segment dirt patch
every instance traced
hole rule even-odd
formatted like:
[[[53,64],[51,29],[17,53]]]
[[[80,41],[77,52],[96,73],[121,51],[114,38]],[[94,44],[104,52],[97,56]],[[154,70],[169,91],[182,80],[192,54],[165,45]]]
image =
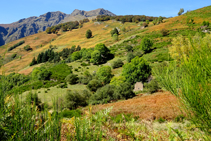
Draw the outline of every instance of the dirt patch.
[[[93,106],[93,111],[94,113],[100,110],[108,108],[113,106],[113,108],[111,112],[111,115],[116,115],[122,113],[130,113],[135,115],[133,116],[139,116],[140,119],[144,119],[151,120],[157,119],[161,117],[168,120],[174,119],[177,116],[181,114],[182,114],[181,111],[179,102],[176,97],[168,92],[160,92],[150,95],[140,95],[131,99],[123,101],[121,101],[113,103],[106,104]]]

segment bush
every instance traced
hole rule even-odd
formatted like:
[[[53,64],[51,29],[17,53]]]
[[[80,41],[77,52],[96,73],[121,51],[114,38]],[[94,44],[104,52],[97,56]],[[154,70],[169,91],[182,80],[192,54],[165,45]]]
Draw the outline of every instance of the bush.
[[[146,53],[150,51],[152,46],[153,46],[153,42],[149,39],[145,37],[144,37],[141,42],[140,46],[143,51],[146,52]]]
[[[14,45],[7,50],[10,51],[21,45],[25,43],[25,41],[23,40],[19,42]]]
[[[120,85],[116,86],[115,91],[113,97],[115,100],[122,99],[126,99],[126,100],[130,98],[132,98],[136,95],[135,94],[133,91],[133,85],[132,87],[129,83],[125,82],[127,83],[121,83]]]
[[[118,41],[119,39],[118,38],[118,34],[113,34],[113,36],[112,36],[114,41]]]
[[[41,80],[50,80],[50,76],[52,75],[52,72],[48,70],[43,68],[44,69],[40,69],[42,70],[38,73],[38,79]]]
[[[135,55],[133,55],[133,53],[129,52],[127,55],[127,61],[129,64],[134,57],[135,59]]]
[[[144,85],[148,90],[150,93],[158,92],[156,91],[160,88],[157,81],[154,79],[152,80],[148,83],[145,83]]]
[[[60,116],[63,118],[68,118],[77,117],[81,117],[82,113],[83,112],[78,109],[74,110],[64,110],[60,112]]]
[[[101,104],[108,103],[112,100],[114,100],[113,97],[115,89],[115,86],[111,85],[105,85],[105,86],[97,90],[97,92],[90,97],[90,104],[96,105],[94,104]]]
[[[86,32],[86,38],[88,39],[92,37],[92,32],[89,28]]]
[[[128,50],[128,52],[133,50],[133,47],[131,45],[127,45],[125,48],[127,52]]]
[[[124,64],[121,59],[119,59],[117,60],[112,63],[112,67],[113,69],[118,68],[123,66]]]
[[[107,66],[103,66],[99,68],[96,74],[98,79],[104,84],[102,85],[108,84],[113,76],[111,73],[111,67]]]
[[[24,50],[28,51],[33,50],[29,45],[25,45],[27,46],[24,46]]]
[[[78,75],[72,74],[70,74],[65,78],[66,82],[67,82],[72,85],[75,84],[77,84],[78,79]]]
[[[120,35],[119,34],[119,32],[117,28],[115,28],[112,30],[111,30],[110,34],[111,32],[111,36],[112,38],[114,34]]]
[[[161,32],[161,33],[163,36],[167,36],[169,33],[170,32],[166,29],[162,29]]]
[[[67,90],[66,101],[66,107],[70,109],[75,109],[79,107],[80,106],[84,106],[88,105],[88,100],[90,96],[90,93],[86,90],[81,91],[77,91]]]
[[[17,53],[13,54],[12,54],[11,58],[13,58],[14,59],[17,55]]]
[[[92,91],[96,92],[98,88],[102,87],[102,83],[98,80],[94,79],[88,82],[90,83],[87,84],[87,88],[91,91]]]
[[[136,58],[132,59],[131,63],[128,63],[123,66],[122,75],[123,76],[126,78],[126,81],[132,84],[136,84],[134,83],[139,82],[141,81],[144,82],[147,80],[151,73],[151,67],[149,65],[146,60],[145,61],[142,57],[138,58],[140,57],[134,57]]]

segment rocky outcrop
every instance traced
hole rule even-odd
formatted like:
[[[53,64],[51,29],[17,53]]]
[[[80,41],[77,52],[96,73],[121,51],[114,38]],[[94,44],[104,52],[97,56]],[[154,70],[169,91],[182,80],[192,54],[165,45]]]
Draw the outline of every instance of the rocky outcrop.
[[[6,43],[31,35],[38,33],[40,31],[45,31],[47,27],[50,27],[58,24],[61,23],[78,20],[82,20],[82,19],[91,17],[95,17],[99,15],[109,15],[114,16],[114,14],[107,10],[102,9],[98,9],[90,11],[85,11],[76,9],[76,10],[73,11],[72,14],[66,14],[62,12],[59,11],[55,12],[49,12],[45,14],[38,16],[40,17],[35,17],[35,16],[24,19],[22,19],[16,22],[9,24],[0,24],[0,46],[5,44]]]

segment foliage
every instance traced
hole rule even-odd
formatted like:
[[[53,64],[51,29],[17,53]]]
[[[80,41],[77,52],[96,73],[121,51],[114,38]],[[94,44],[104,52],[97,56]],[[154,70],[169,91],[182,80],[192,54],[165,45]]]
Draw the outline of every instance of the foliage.
[[[90,101],[89,103],[94,105],[95,104],[101,104],[108,103],[112,100],[114,100],[113,95],[114,95],[115,87],[114,85],[105,85],[105,86],[97,90],[95,94],[94,94],[90,97]]]
[[[7,50],[10,51],[25,43],[25,41],[23,40],[19,42],[14,45]]]
[[[36,64],[37,64],[37,62],[35,58],[35,56],[30,64],[30,66],[32,66]]]
[[[81,117],[82,113],[83,112],[78,109],[74,110],[68,110],[66,109],[60,112],[61,117],[68,118],[77,117]]]
[[[114,41],[118,41],[119,39],[118,38],[118,34],[113,34],[113,36],[112,36]]]
[[[123,66],[122,74],[126,79],[126,81],[132,84],[135,84],[137,82],[141,82],[139,81],[145,82],[150,75],[151,73],[151,69],[148,63],[141,57],[140,58],[138,57],[134,57],[136,58],[132,59],[131,63],[128,63]]]
[[[96,74],[98,79],[105,85],[106,84],[108,84],[113,76],[111,73],[111,67],[107,66],[103,66],[99,68]]]
[[[167,29],[163,29],[162,28],[161,33],[163,36],[167,36],[169,32]]]
[[[112,67],[113,69],[121,67],[124,65],[123,61],[120,59],[118,59],[112,63]]]
[[[50,77],[52,74],[53,73],[45,68],[41,69],[41,70],[38,74],[38,79],[41,80],[50,80]]]
[[[120,84],[125,82],[126,81],[125,77],[121,76],[116,76],[112,77],[112,78],[110,82],[110,85],[119,86]]]
[[[145,83],[144,86],[144,87],[148,89],[148,90],[151,94],[155,92],[158,92],[156,91],[160,88],[157,81],[155,80],[157,79],[155,79],[151,80],[149,83]]]
[[[24,46],[24,50],[28,51],[33,50],[29,45],[25,45],[27,46]]]
[[[209,27],[210,24],[209,21],[203,21],[202,25],[205,26]]]
[[[134,48],[130,45],[127,45],[125,48],[127,52],[134,50],[132,49]]]
[[[194,124],[203,131],[210,134],[210,128],[211,124],[210,119],[210,99],[211,101],[210,92],[211,92],[210,85],[210,80],[211,73],[210,75],[211,65],[210,67],[211,55],[210,57],[211,49],[210,51],[211,46],[210,39],[211,41],[211,36],[209,34],[203,38],[199,36],[196,38],[191,38],[185,42],[190,41],[190,48],[180,55],[180,59],[171,63],[166,66],[162,66],[154,70],[155,74],[156,73],[158,81],[168,90],[173,94],[179,98],[185,108],[185,112],[189,117]],[[189,47],[183,42],[179,43],[185,47]]]
[[[88,82],[90,83],[87,84],[87,88],[91,91],[92,91],[96,92],[98,88],[102,87],[102,83],[98,80],[94,79]]]
[[[66,64],[57,64],[53,65],[53,66],[49,68],[49,72],[50,71],[52,72],[51,79],[58,80],[56,81],[61,81],[65,79],[67,75],[71,74],[72,73],[72,69]]]
[[[81,91],[77,91],[67,90],[66,99],[66,107],[70,109],[75,109],[79,107],[80,106],[86,106],[88,104],[88,100],[90,96],[90,93],[86,90]]]
[[[119,32],[117,28],[114,28],[114,29],[110,31],[111,35],[111,37],[114,37],[112,36],[116,34],[119,35]]]
[[[89,28],[86,32],[86,38],[88,39],[92,37],[92,32]]]
[[[77,84],[78,80],[78,76],[74,74],[69,74],[65,79],[69,84],[74,85],[72,84]]]
[[[96,50],[91,53],[91,57],[90,62],[94,64],[94,65],[99,64],[101,63],[102,59],[100,51]]]
[[[135,55],[133,53],[129,52],[127,55],[127,61],[129,64],[134,57],[135,59]]]
[[[152,46],[153,46],[153,42],[149,39],[145,37],[144,37],[141,42],[140,47],[144,52],[149,52],[150,51]]]
[[[182,15],[183,12],[184,14],[184,9],[182,8],[181,7],[178,13],[178,16]]]
[[[71,60],[74,61],[81,59],[81,55],[79,51],[77,51],[71,54]]]
[[[124,83],[120,83],[120,84],[116,86],[115,90],[114,95],[113,94],[114,99],[118,100],[119,99],[126,99],[126,100],[135,96],[135,93],[133,91],[133,85],[132,87],[129,83],[125,82]]]

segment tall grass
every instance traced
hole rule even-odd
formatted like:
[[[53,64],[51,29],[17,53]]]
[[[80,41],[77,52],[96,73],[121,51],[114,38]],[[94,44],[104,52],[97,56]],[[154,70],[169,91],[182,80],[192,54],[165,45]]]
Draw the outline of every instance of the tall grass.
[[[47,108],[45,108],[41,110],[40,111],[37,104],[36,106],[36,101],[31,101],[31,98],[25,101],[21,101],[19,97],[19,90],[17,89],[12,94],[8,94],[6,90],[5,77],[4,72],[1,77],[0,86],[0,140],[24,140],[24,141],[28,140],[32,141],[37,140],[41,141],[48,140],[60,140],[60,132],[61,128],[59,120],[60,120],[58,114],[57,109],[55,103],[54,106],[54,111],[56,111],[52,114],[49,113]]]
[[[184,54],[180,53],[180,59],[154,69],[155,74],[156,74],[158,79],[164,88],[165,88],[180,99],[181,103],[184,105],[184,109],[187,114],[191,120],[196,126],[198,128],[210,135],[211,133],[211,41],[211,36],[207,34],[207,36],[203,38],[198,36],[193,38],[194,39],[189,39],[191,46],[189,49],[188,53]],[[181,42],[181,46],[188,46],[183,44]]]

